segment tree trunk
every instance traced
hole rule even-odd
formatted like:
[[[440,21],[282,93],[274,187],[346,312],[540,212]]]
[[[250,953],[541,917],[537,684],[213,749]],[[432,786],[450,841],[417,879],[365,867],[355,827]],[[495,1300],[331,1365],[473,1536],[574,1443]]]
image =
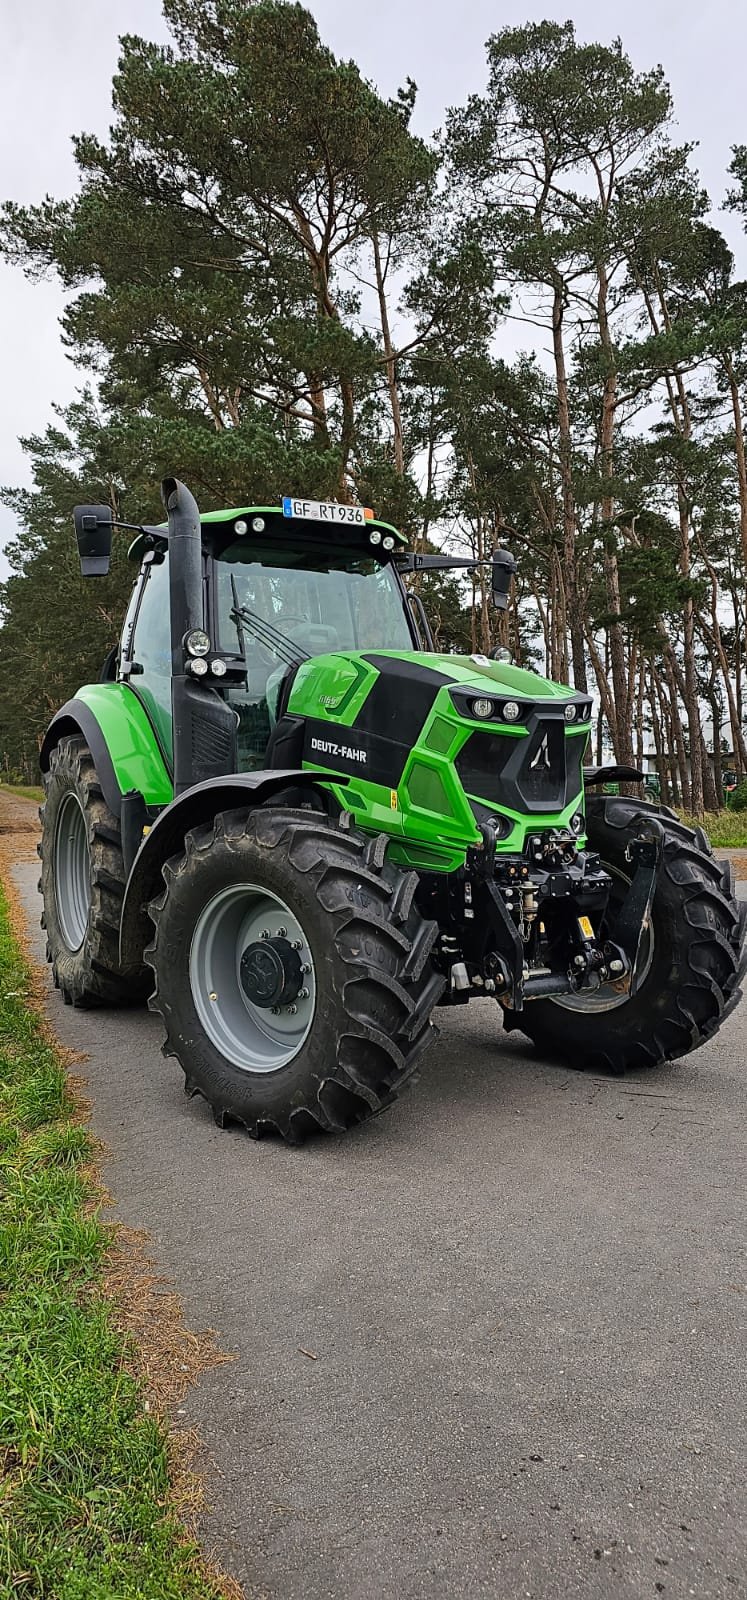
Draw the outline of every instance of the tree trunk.
[[[655,678],[655,665],[650,660],[648,664],[649,690],[649,699],[656,766],[659,779],[662,802],[670,804],[670,767],[668,755],[664,748],[661,720],[657,703],[657,684]]]
[[[386,273],[382,266],[378,230],[374,227],[371,234],[372,242],[376,282],[385,361],[386,379],[393,425],[393,454],[395,470],[401,477],[404,473],[404,440],[394,347],[392,342],[385,288]]]
[[[559,280],[553,288],[552,335],[556,378],[561,488],[563,512],[563,542],[564,576],[575,688],[582,692],[588,692],[584,639],[584,616],[579,594],[577,558],[577,520],[573,476],[572,443],[566,362],[563,340],[564,288]]]
[[[740,514],[740,533],[745,576],[747,573],[747,459],[740,396],[731,356],[727,353],[723,358],[732,405],[735,433],[735,452],[737,468]]]

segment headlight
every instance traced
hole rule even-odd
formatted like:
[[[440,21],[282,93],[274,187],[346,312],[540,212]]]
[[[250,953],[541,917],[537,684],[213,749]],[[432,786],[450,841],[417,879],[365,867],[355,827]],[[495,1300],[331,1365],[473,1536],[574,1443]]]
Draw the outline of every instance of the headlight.
[[[567,704],[564,710],[564,714],[566,722],[572,722],[576,720],[577,712],[577,708],[575,704]]]
[[[221,677],[225,676],[227,669],[225,661],[219,658],[216,658],[212,661],[210,670],[214,676]]]
[[[504,720],[511,722],[519,719],[520,713],[520,707],[518,703],[513,701],[507,701],[503,707],[503,716]]]
[[[570,824],[570,828],[573,834],[577,836],[581,834],[584,830],[585,823],[585,819],[582,812],[578,812],[571,817]]]
[[[186,649],[190,656],[195,657],[202,657],[207,655],[211,648],[209,635],[204,631],[199,629],[195,629],[188,633],[185,640]]]
[[[189,665],[191,673],[199,677],[206,675],[208,670],[208,664],[204,657],[198,657],[190,661]]]
[[[493,715],[494,707],[492,700],[479,698],[472,701],[471,708],[472,713],[476,718],[483,719],[488,719]]]

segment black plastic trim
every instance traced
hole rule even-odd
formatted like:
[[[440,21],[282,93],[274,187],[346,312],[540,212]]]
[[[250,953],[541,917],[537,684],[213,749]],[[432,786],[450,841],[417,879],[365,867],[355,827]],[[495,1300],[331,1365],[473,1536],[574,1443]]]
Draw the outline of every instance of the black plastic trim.
[[[210,779],[187,790],[162,810],[145,838],[135,859],[125,892],[120,929],[120,958],[123,965],[138,964],[153,930],[147,912],[148,903],[163,889],[161,869],[164,862],[183,847],[184,838],[191,828],[211,821],[219,811],[245,806],[260,805],[276,791],[290,787],[314,787],[325,783],[346,784],[347,778],[312,769],[283,769],[279,768]]]
[[[631,766],[619,765],[611,765],[609,766],[583,768],[583,777],[585,786],[589,787],[610,782],[643,782],[646,775],[640,770]]]
[[[116,776],[110,753],[100,726],[93,712],[83,701],[74,698],[60,708],[47,729],[40,751],[39,762],[42,772],[48,772],[51,752],[63,737],[69,734],[80,733],[90,748],[97,774],[107,805],[112,813],[120,819],[122,795]]]

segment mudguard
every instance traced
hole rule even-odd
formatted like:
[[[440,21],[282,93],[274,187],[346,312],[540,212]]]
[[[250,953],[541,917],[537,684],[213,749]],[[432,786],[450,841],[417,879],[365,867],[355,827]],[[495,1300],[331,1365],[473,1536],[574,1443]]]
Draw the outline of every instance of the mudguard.
[[[587,767],[583,769],[584,785],[590,787],[611,782],[625,782],[632,783],[644,781],[645,774],[637,768],[621,765]]]
[[[62,737],[71,734],[81,734],[90,748],[106,803],[116,817],[120,818],[122,796],[135,791],[141,794],[147,807],[167,806],[173,795],[172,782],[150,721],[140,700],[126,684],[110,682],[86,685],[58,711],[47,729],[40,751],[41,772],[48,771],[51,752]]]
[[[162,811],[145,837],[135,859],[126,887],[120,927],[120,961],[123,969],[137,964],[153,930],[146,907],[163,889],[161,869],[164,862],[182,848],[184,839],[191,828],[211,821],[219,811],[261,804],[274,793],[287,788],[312,788],[332,782],[339,787],[349,780],[321,771],[293,768],[251,772],[207,780],[188,789]]]

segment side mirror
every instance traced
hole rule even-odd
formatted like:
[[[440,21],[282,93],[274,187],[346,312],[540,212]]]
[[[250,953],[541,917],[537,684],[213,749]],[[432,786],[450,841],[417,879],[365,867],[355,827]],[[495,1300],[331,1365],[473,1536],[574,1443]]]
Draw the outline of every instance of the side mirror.
[[[511,552],[505,549],[498,549],[493,552],[491,578],[493,604],[499,609],[505,610],[508,604],[508,599],[512,579],[516,571],[516,561]]]
[[[105,576],[109,570],[112,540],[113,517],[111,507],[104,505],[83,505],[74,507],[74,522],[80,560],[81,572],[84,577]]]

